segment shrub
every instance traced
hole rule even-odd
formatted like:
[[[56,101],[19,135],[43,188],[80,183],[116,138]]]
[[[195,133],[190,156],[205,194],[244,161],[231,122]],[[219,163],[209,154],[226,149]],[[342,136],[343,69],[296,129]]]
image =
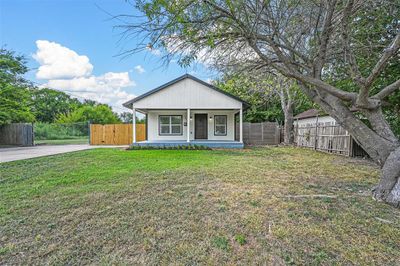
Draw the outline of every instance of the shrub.
[[[83,136],[88,136],[89,132],[88,125],[87,123],[78,123],[64,124],[50,123],[52,124],[46,123],[34,123],[34,134],[36,140],[46,140],[67,139],[71,139],[85,137]]]
[[[201,145],[192,145],[188,144],[190,145],[185,145],[169,146],[165,145],[161,146],[140,146],[132,145],[126,150],[211,150],[211,148]]]

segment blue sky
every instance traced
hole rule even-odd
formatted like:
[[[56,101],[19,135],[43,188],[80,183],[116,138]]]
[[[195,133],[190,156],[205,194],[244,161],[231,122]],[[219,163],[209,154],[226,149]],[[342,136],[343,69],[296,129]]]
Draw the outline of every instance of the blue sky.
[[[117,56],[122,50],[135,47],[135,40],[119,42],[121,36],[119,31],[113,28],[119,22],[111,19],[108,13],[115,15],[122,14],[133,14],[137,12],[134,8],[123,0],[0,0],[0,45],[27,56],[30,70],[26,77],[34,82],[65,91],[74,96],[85,97],[101,101],[112,105],[115,111],[121,112],[127,110],[120,106],[122,101],[134,95],[139,95],[185,73],[190,73],[204,80],[215,79],[217,75],[200,64],[184,70],[175,63],[171,63],[168,67],[162,67],[159,55],[155,52],[147,51],[124,58]]]

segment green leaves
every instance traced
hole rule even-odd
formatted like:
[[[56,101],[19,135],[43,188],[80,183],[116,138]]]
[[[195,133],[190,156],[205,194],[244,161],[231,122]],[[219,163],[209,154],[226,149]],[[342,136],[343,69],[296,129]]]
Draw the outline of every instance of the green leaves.
[[[101,104],[97,104],[99,105],[91,106],[85,105],[77,109],[71,113],[66,115],[62,114],[57,120],[58,123],[64,123],[85,122],[90,121],[91,123],[100,124],[106,124],[121,123],[121,121],[117,115],[117,114],[113,112],[111,108],[107,105]]]
[[[25,65],[25,58],[22,56],[15,55],[15,52],[4,49],[0,49],[0,125],[7,124],[14,122],[31,122],[35,119],[30,110],[29,104],[30,94],[30,84],[21,76],[28,71]]]
[[[32,104],[32,111],[35,116],[37,121],[49,123],[55,122],[59,115],[63,114],[65,115],[77,109],[81,104],[77,99],[71,97],[65,93],[60,91],[55,90],[46,88],[36,89],[31,90]]]

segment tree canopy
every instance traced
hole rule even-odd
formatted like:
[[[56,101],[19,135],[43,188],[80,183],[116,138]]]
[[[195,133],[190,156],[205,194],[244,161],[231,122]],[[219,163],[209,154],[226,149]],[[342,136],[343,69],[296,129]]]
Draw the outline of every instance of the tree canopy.
[[[60,115],[66,115],[70,113],[79,108],[82,104],[76,99],[63,92],[52,89],[46,88],[40,89],[32,89],[31,94],[31,110],[35,117],[36,121],[44,122],[48,123],[52,123],[56,121]]]
[[[61,114],[57,120],[58,123],[67,123],[84,122],[88,122],[96,124],[108,124],[121,123],[121,121],[116,113],[113,112],[111,108],[107,105],[102,104],[98,104],[93,106],[91,105],[83,105],[79,108],[68,114]]]
[[[26,61],[25,57],[14,54],[16,53],[2,48],[0,51],[0,125],[15,122],[31,122],[35,119],[33,114],[31,113],[29,105],[31,84],[22,77],[27,72]]]

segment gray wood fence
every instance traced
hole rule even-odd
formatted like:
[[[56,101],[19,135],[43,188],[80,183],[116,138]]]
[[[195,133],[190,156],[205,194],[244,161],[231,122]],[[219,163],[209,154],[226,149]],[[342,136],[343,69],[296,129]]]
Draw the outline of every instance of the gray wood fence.
[[[276,145],[280,143],[280,130],[278,122],[268,122],[254,123],[244,122],[243,125],[243,142],[248,145]],[[236,130],[235,139],[238,140],[239,138],[239,123],[236,123]]]
[[[33,133],[33,128],[32,124],[20,123],[14,123],[12,124],[0,126],[0,145],[8,145],[29,146],[33,146],[34,141],[33,143],[34,138]]]
[[[297,146],[313,148],[313,149],[348,156],[352,156],[353,140],[350,134],[344,129],[338,125],[320,125],[316,125],[295,127],[295,142]]]

